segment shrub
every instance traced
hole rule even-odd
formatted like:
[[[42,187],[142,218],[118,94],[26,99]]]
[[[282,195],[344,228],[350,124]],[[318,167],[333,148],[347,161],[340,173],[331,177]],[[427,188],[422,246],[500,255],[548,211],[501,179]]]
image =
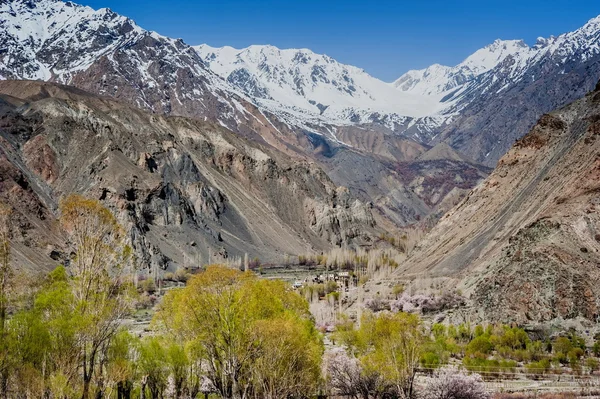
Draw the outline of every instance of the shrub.
[[[566,337],[560,337],[556,338],[553,344],[553,349],[556,354],[563,354],[565,355],[570,352],[573,348],[573,346],[570,340]]]
[[[532,362],[526,365],[525,367],[527,374],[529,374],[533,376],[537,376],[544,375],[548,373],[551,367],[550,360],[548,359],[543,359],[537,362]]]
[[[514,372],[517,365],[516,361],[506,360],[487,359],[480,356],[467,356],[463,358],[463,364],[469,371],[485,373],[486,378],[493,378],[498,376],[502,373],[510,372]]]
[[[426,352],[421,356],[420,361],[421,366],[426,369],[434,369],[440,367],[441,363],[441,359],[439,355],[437,353],[433,352]]]
[[[150,278],[142,281],[138,284],[143,293],[144,292],[151,294],[155,293],[157,289],[154,279]]]
[[[395,297],[397,298],[404,293],[405,289],[405,286],[402,284],[398,284],[393,287],[392,292],[394,296]]]
[[[185,283],[189,278],[190,275],[189,275],[185,269],[181,268],[177,270],[174,275],[174,279],[177,281]]]
[[[248,266],[249,270],[260,269],[261,265],[261,262],[259,258],[257,257],[256,256],[253,260],[249,261]],[[259,271],[262,273],[262,270]]]
[[[431,295],[418,294],[411,296],[404,292],[396,301],[392,302],[391,307],[392,311],[415,312],[429,313],[438,312],[464,305],[465,301],[462,297],[455,293],[446,293],[438,297]]]
[[[467,346],[466,353],[469,354],[473,354],[478,353],[488,355],[486,354],[490,354],[493,349],[493,345],[490,342],[489,338],[484,336],[478,336],[471,341]]]
[[[436,323],[432,326],[431,331],[435,339],[446,337],[446,327],[442,324],[440,323]]]
[[[163,280],[168,281],[175,281],[175,277],[174,273],[170,272],[166,272],[163,277]]]
[[[484,326],[478,325],[475,328],[474,333],[475,337],[479,337],[485,334],[485,331],[483,327]]]
[[[324,293],[328,294],[338,290],[338,284],[334,281],[329,281],[326,283],[325,290],[326,292]]]
[[[587,358],[585,363],[587,368],[589,369],[590,373],[594,373],[596,371],[600,368],[600,364],[597,359],[593,358]]]
[[[592,350],[594,355],[597,357],[600,357],[600,341],[596,340],[594,343]]]
[[[454,368],[447,367],[436,371],[434,375],[430,380],[425,389],[422,395],[423,399],[445,399],[449,398],[472,399],[486,399],[490,398],[480,375],[476,374],[467,374]]]

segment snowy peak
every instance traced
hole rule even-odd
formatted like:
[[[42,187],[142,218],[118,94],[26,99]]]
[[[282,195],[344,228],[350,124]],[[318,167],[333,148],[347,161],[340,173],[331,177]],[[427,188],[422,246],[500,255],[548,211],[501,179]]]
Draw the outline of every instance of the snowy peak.
[[[445,93],[473,80],[476,77],[495,68],[510,56],[531,50],[522,40],[497,40],[489,45],[476,51],[455,67],[451,67],[435,64],[423,70],[411,70],[391,84],[400,91],[411,92],[426,95],[433,95]]]
[[[578,56],[583,62],[599,52],[600,30],[600,16],[590,20],[581,28],[573,32],[563,34],[557,37],[551,36],[547,38],[539,37],[533,47],[528,46],[523,40],[496,40],[492,43],[476,51],[459,64],[453,67],[442,66],[435,64],[425,69],[408,71],[391,85],[397,89],[404,92],[426,95],[433,95],[459,91],[465,85],[476,81],[483,75],[489,73],[507,75],[511,78],[513,83],[524,76],[526,71],[535,63],[540,61],[544,56],[557,56],[560,63],[564,62],[572,56]],[[495,81],[501,78],[496,77]]]
[[[58,0],[14,0],[0,3],[0,79],[26,79],[51,81],[75,86],[99,94],[113,97],[137,106],[161,113],[216,119],[234,129],[237,123],[236,114],[243,113],[241,105],[232,101],[239,92],[207,68],[194,49],[179,39],[171,39],[141,28],[132,21],[105,8],[98,10]]]
[[[2,39],[6,53],[0,57],[0,76],[17,78],[49,80],[54,76],[85,69],[97,58],[133,35],[139,34],[143,31],[132,21],[105,8],[98,10],[68,2],[56,0],[11,1],[0,4],[0,26],[2,26]],[[77,50],[66,52],[65,49]]]
[[[523,51],[529,50],[529,46],[522,40],[501,40],[497,39],[491,44],[477,51],[465,59],[459,66],[466,68],[475,76],[488,71],[494,68],[509,56],[513,56]]]
[[[279,115],[290,114],[303,118],[315,118],[334,124],[362,121],[365,115],[376,113],[409,117],[419,117],[436,113],[439,107],[439,103],[436,98],[399,92],[385,83],[369,75],[362,69],[340,63],[327,55],[317,54],[307,49],[281,49],[268,45],[261,46],[256,45],[243,49],[235,49],[231,47],[215,48],[205,45],[194,47],[199,55],[212,70],[240,90],[257,101],[260,105]]]

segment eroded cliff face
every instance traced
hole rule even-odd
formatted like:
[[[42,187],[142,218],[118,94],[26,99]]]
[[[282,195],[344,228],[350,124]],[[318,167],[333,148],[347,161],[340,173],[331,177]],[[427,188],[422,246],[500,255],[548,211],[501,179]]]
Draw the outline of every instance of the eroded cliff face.
[[[474,310],[482,319],[523,323],[582,317],[593,321],[599,317],[600,291],[600,114],[600,91],[595,91],[575,103],[543,117],[527,136],[517,141],[513,147],[500,161],[495,171],[462,202],[442,218],[441,222],[427,237],[400,275],[448,277],[471,296]]]
[[[67,87],[37,82],[0,81],[1,104],[0,111],[1,198],[15,208],[20,218],[35,218],[35,223],[19,226],[20,235],[36,237],[48,235],[45,247],[38,238],[29,243],[20,238],[15,239],[32,253],[41,253],[46,265],[54,263],[48,256],[65,257],[68,251],[56,221],[58,200],[69,193],[80,193],[100,200],[116,212],[121,222],[129,229],[132,243],[141,266],[172,267],[219,261],[248,254],[269,261],[281,260],[286,255],[326,249],[335,245],[368,245],[375,230],[375,222],[368,206],[352,198],[346,189],[335,186],[318,166],[289,157],[271,147],[245,139],[216,124],[178,117],[157,116],[116,102]],[[37,262],[22,261],[32,266]]]

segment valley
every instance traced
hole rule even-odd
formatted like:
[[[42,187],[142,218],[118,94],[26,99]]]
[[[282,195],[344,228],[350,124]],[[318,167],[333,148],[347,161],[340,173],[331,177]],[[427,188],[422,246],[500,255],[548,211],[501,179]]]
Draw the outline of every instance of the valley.
[[[89,399],[178,398],[274,399],[340,397],[371,399],[570,399],[600,396],[600,16],[575,29],[528,44],[522,40],[495,40],[453,66],[434,64],[385,83],[362,69],[308,49],[257,45],[240,48],[185,42],[146,29],[120,13],[60,0],[8,0],[0,2],[0,398]]]

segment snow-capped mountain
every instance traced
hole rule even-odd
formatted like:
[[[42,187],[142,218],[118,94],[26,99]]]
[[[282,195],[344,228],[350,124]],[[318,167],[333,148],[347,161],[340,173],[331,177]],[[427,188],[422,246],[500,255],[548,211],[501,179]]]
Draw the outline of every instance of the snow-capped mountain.
[[[577,99],[593,88],[600,75],[600,16],[592,19],[581,28],[557,37],[539,38],[534,46],[529,46],[522,41],[497,41],[468,57],[465,61],[454,67],[435,65],[424,70],[408,72],[391,85],[406,93],[438,95],[443,94],[443,101],[449,104],[441,113],[454,116],[451,122],[437,130],[430,139],[432,143],[444,141],[473,159],[491,166],[500,158],[516,139],[524,135],[541,115]]]
[[[57,0],[13,0],[0,2],[0,79],[23,79],[44,80],[73,85],[92,92],[113,97],[155,112],[197,117],[207,117],[233,127],[245,112],[241,105],[237,90],[207,68],[195,51],[181,40],[171,39],[143,29],[127,18],[119,15],[106,8],[98,10],[68,2]]]
[[[522,136],[541,114],[567,102],[560,94],[552,104],[533,99],[526,105],[533,110],[527,117],[498,123],[525,122],[513,132],[497,129],[501,137],[494,149],[486,144],[485,151],[469,141],[459,133],[474,126],[472,121],[462,126],[462,118],[467,114],[476,119],[479,113],[491,112],[485,119],[487,123],[490,116],[499,111],[487,105],[518,86],[551,74],[564,74],[563,69],[588,62],[599,54],[600,17],[593,19],[576,31],[555,37],[541,38],[531,47],[521,40],[497,40],[472,54],[459,64],[452,67],[435,64],[425,69],[409,71],[391,84],[387,84],[367,74],[364,70],[340,63],[328,56],[316,54],[308,49],[292,49],[282,50],[272,46],[251,46],[242,50],[229,47],[215,48],[205,45],[193,47],[211,69],[249,97],[262,108],[293,124],[315,126],[322,124],[337,126],[352,124],[377,124],[385,126],[397,134],[429,145],[449,138],[443,133],[451,129],[453,137],[449,142],[475,159],[492,165],[511,144],[502,137]],[[590,83],[581,81],[582,89],[590,89]],[[477,130],[485,127],[477,123]]]
[[[508,57],[513,56],[519,53],[526,52],[530,49],[522,40],[496,40],[495,42],[483,48],[478,50],[456,66],[452,67],[435,64],[425,69],[409,71],[392,83],[392,86],[403,92],[427,95],[436,95],[447,92],[473,80],[476,77],[494,68]]]
[[[350,122],[366,121],[362,117],[375,113],[419,118],[436,114],[442,107],[439,96],[399,92],[380,80],[371,76],[361,69],[353,66],[341,64],[329,56],[317,54],[307,49],[290,49],[282,50],[270,45],[260,46],[255,45],[239,50],[231,47],[215,48],[205,45],[194,47],[202,58],[212,70],[252,98],[262,106],[275,113],[289,113],[310,118],[320,116],[320,120],[332,124],[344,124]]]
[[[242,125],[260,123],[253,120],[262,111],[265,118],[275,117],[289,127],[313,131],[337,140],[332,132],[334,126],[376,123],[400,133],[412,128],[419,135],[422,129],[428,134],[444,120],[436,114],[440,108],[439,96],[400,92],[356,67],[344,65],[327,56],[315,54],[309,50],[280,50],[270,46],[254,46],[240,51],[231,48],[215,49],[200,45],[194,49],[183,42],[142,29],[131,20],[106,9],[98,10],[59,0],[10,0],[0,4],[0,79],[39,79],[74,85],[93,92],[114,97],[157,112],[212,119],[235,131]]]
[[[343,144],[336,134],[337,128],[351,125],[384,126],[387,132],[429,145],[444,141],[473,159],[493,165],[516,137],[522,136],[541,114],[573,100],[595,84],[599,54],[600,16],[574,32],[539,40],[531,47],[519,40],[497,41],[477,51],[455,67],[433,65],[423,70],[410,71],[391,84],[380,81],[359,68],[340,63],[330,57],[304,49],[281,50],[271,46],[251,46],[245,49],[215,48],[204,45],[192,47],[183,42],[144,30],[129,19],[106,9],[97,10],[60,0],[6,0],[0,3],[0,79],[41,79],[70,84],[92,92],[110,96],[156,112],[210,119],[238,132],[264,137],[263,125],[272,131],[269,140],[286,136],[280,130],[316,133]]]
[[[558,63],[565,63],[575,56],[584,62],[591,57],[598,54],[600,48],[598,41],[600,34],[600,16],[591,20],[583,27],[575,31],[555,37],[544,38],[539,37],[535,45],[531,47],[521,40],[496,40],[491,44],[475,52],[458,65],[452,67],[435,64],[425,69],[409,71],[393,82],[392,86],[403,92],[425,95],[437,95],[449,92],[467,84],[480,82],[474,82],[479,77],[487,73],[495,81],[493,77],[501,72],[508,74],[509,83],[514,83],[525,76],[535,63],[539,62],[545,57],[554,57]]]

